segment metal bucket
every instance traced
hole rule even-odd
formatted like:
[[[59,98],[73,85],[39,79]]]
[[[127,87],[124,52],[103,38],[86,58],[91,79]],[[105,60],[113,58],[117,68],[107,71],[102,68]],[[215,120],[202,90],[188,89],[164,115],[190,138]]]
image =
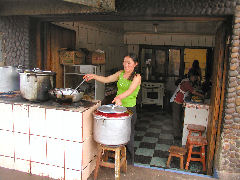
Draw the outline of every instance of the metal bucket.
[[[18,69],[17,67],[9,66],[3,66],[5,67],[0,67],[0,92],[18,91],[20,90],[20,81],[19,76]]]
[[[102,112],[98,110],[97,110],[93,113],[94,119],[94,130],[93,132],[95,141],[101,144],[108,145],[117,145],[128,144],[126,143],[130,140],[131,128],[131,121],[132,113],[130,110],[126,110],[126,112],[116,113],[111,112],[107,113],[108,112]]]

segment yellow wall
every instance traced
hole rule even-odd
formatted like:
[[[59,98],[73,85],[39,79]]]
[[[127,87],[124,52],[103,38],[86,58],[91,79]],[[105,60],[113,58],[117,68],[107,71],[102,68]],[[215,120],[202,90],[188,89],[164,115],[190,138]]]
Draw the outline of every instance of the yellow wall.
[[[192,64],[194,60],[198,60],[199,62],[199,64],[201,69],[202,75],[203,80],[205,76],[206,60],[207,49],[185,49],[184,53],[184,57],[185,67],[184,74],[187,74],[192,65]]]

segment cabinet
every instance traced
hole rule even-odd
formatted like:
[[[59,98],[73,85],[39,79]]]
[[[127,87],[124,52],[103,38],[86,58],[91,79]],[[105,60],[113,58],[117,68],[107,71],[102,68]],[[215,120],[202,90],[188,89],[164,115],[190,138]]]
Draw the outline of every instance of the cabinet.
[[[86,74],[95,74],[103,76],[105,75],[105,65],[64,65],[63,74],[64,72],[64,88],[68,88],[69,87],[74,88],[83,80],[83,76]],[[86,93],[96,100],[100,100],[102,101],[104,99],[105,87],[104,83],[101,83],[95,80],[90,80],[92,81],[87,82],[87,84],[85,92]]]
[[[94,169],[96,164],[97,144],[93,138],[93,118],[92,113],[101,105],[101,101],[94,101],[91,106],[87,107],[82,106],[76,107],[68,107],[62,106],[60,110],[58,106],[51,104],[53,105],[38,103],[21,102],[20,97],[16,102],[1,100],[0,103],[0,114],[4,114],[6,118],[1,119],[0,124],[0,167],[11,169],[31,174],[42,176],[46,176],[52,179],[81,180],[87,180]]]
[[[194,103],[188,102],[184,104],[185,108],[184,115],[184,124],[183,129],[182,144],[183,146],[186,145],[187,138],[188,134],[187,126],[190,124],[193,124],[205,126],[207,130],[208,119],[209,111],[209,106],[208,104]],[[205,136],[206,136],[206,132],[202,135]]]

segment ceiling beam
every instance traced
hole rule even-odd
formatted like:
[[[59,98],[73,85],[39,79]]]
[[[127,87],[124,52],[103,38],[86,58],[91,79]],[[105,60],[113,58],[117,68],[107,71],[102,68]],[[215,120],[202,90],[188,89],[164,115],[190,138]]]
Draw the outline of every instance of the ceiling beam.
[[[201,22],[220,21],[224,21],[228,18],[226,17],[178,17],[172,17],[154,16],[156,17],[148,16],[141,16],[137,17],[133,16],[121,16],[121,15],[114,12],[113,13],[103,14],[91,13],[93,14],[76,14],[52,15],[48,15],[34,16],[40,18],[45,21],[59,21],[57,22],[64,21],[176,21]]]

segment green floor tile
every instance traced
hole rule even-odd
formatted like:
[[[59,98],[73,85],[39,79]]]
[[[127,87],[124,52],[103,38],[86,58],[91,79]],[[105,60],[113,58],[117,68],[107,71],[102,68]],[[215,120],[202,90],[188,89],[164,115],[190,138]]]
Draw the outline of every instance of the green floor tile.
[[[155,143],[158,141],[158,138],[150,137],[143,137],[142,142]]]
[[[168,151],[168,150],[170,147],[170,145],[162,144],[156,144],[155,149],[155,150]]]
[[[159,137],[159,139],[167,139],[171,140],[174,139],[173,135],[171,134],[160,134]]]
[[[150,163],[150,165],[152,165],[160,167],[166,167],[167,158],[153,157]]]
[[[138,148],[140,143],[142,142],[140,141],[134,141],[134,147],[137,147]]]
[[[154,153],[154,149],[141,148],[137,148],[136,152],[134,153],[137,155],[149,156],[152,157]]]
[[[147,132],[155,133],[159,133],[160,135],[161,131],[160,129],[153,128],[149,128],[148,127]]]
[[[135,135],[140,136],[144,136],[146,132],[144,131],[135,131]]]

